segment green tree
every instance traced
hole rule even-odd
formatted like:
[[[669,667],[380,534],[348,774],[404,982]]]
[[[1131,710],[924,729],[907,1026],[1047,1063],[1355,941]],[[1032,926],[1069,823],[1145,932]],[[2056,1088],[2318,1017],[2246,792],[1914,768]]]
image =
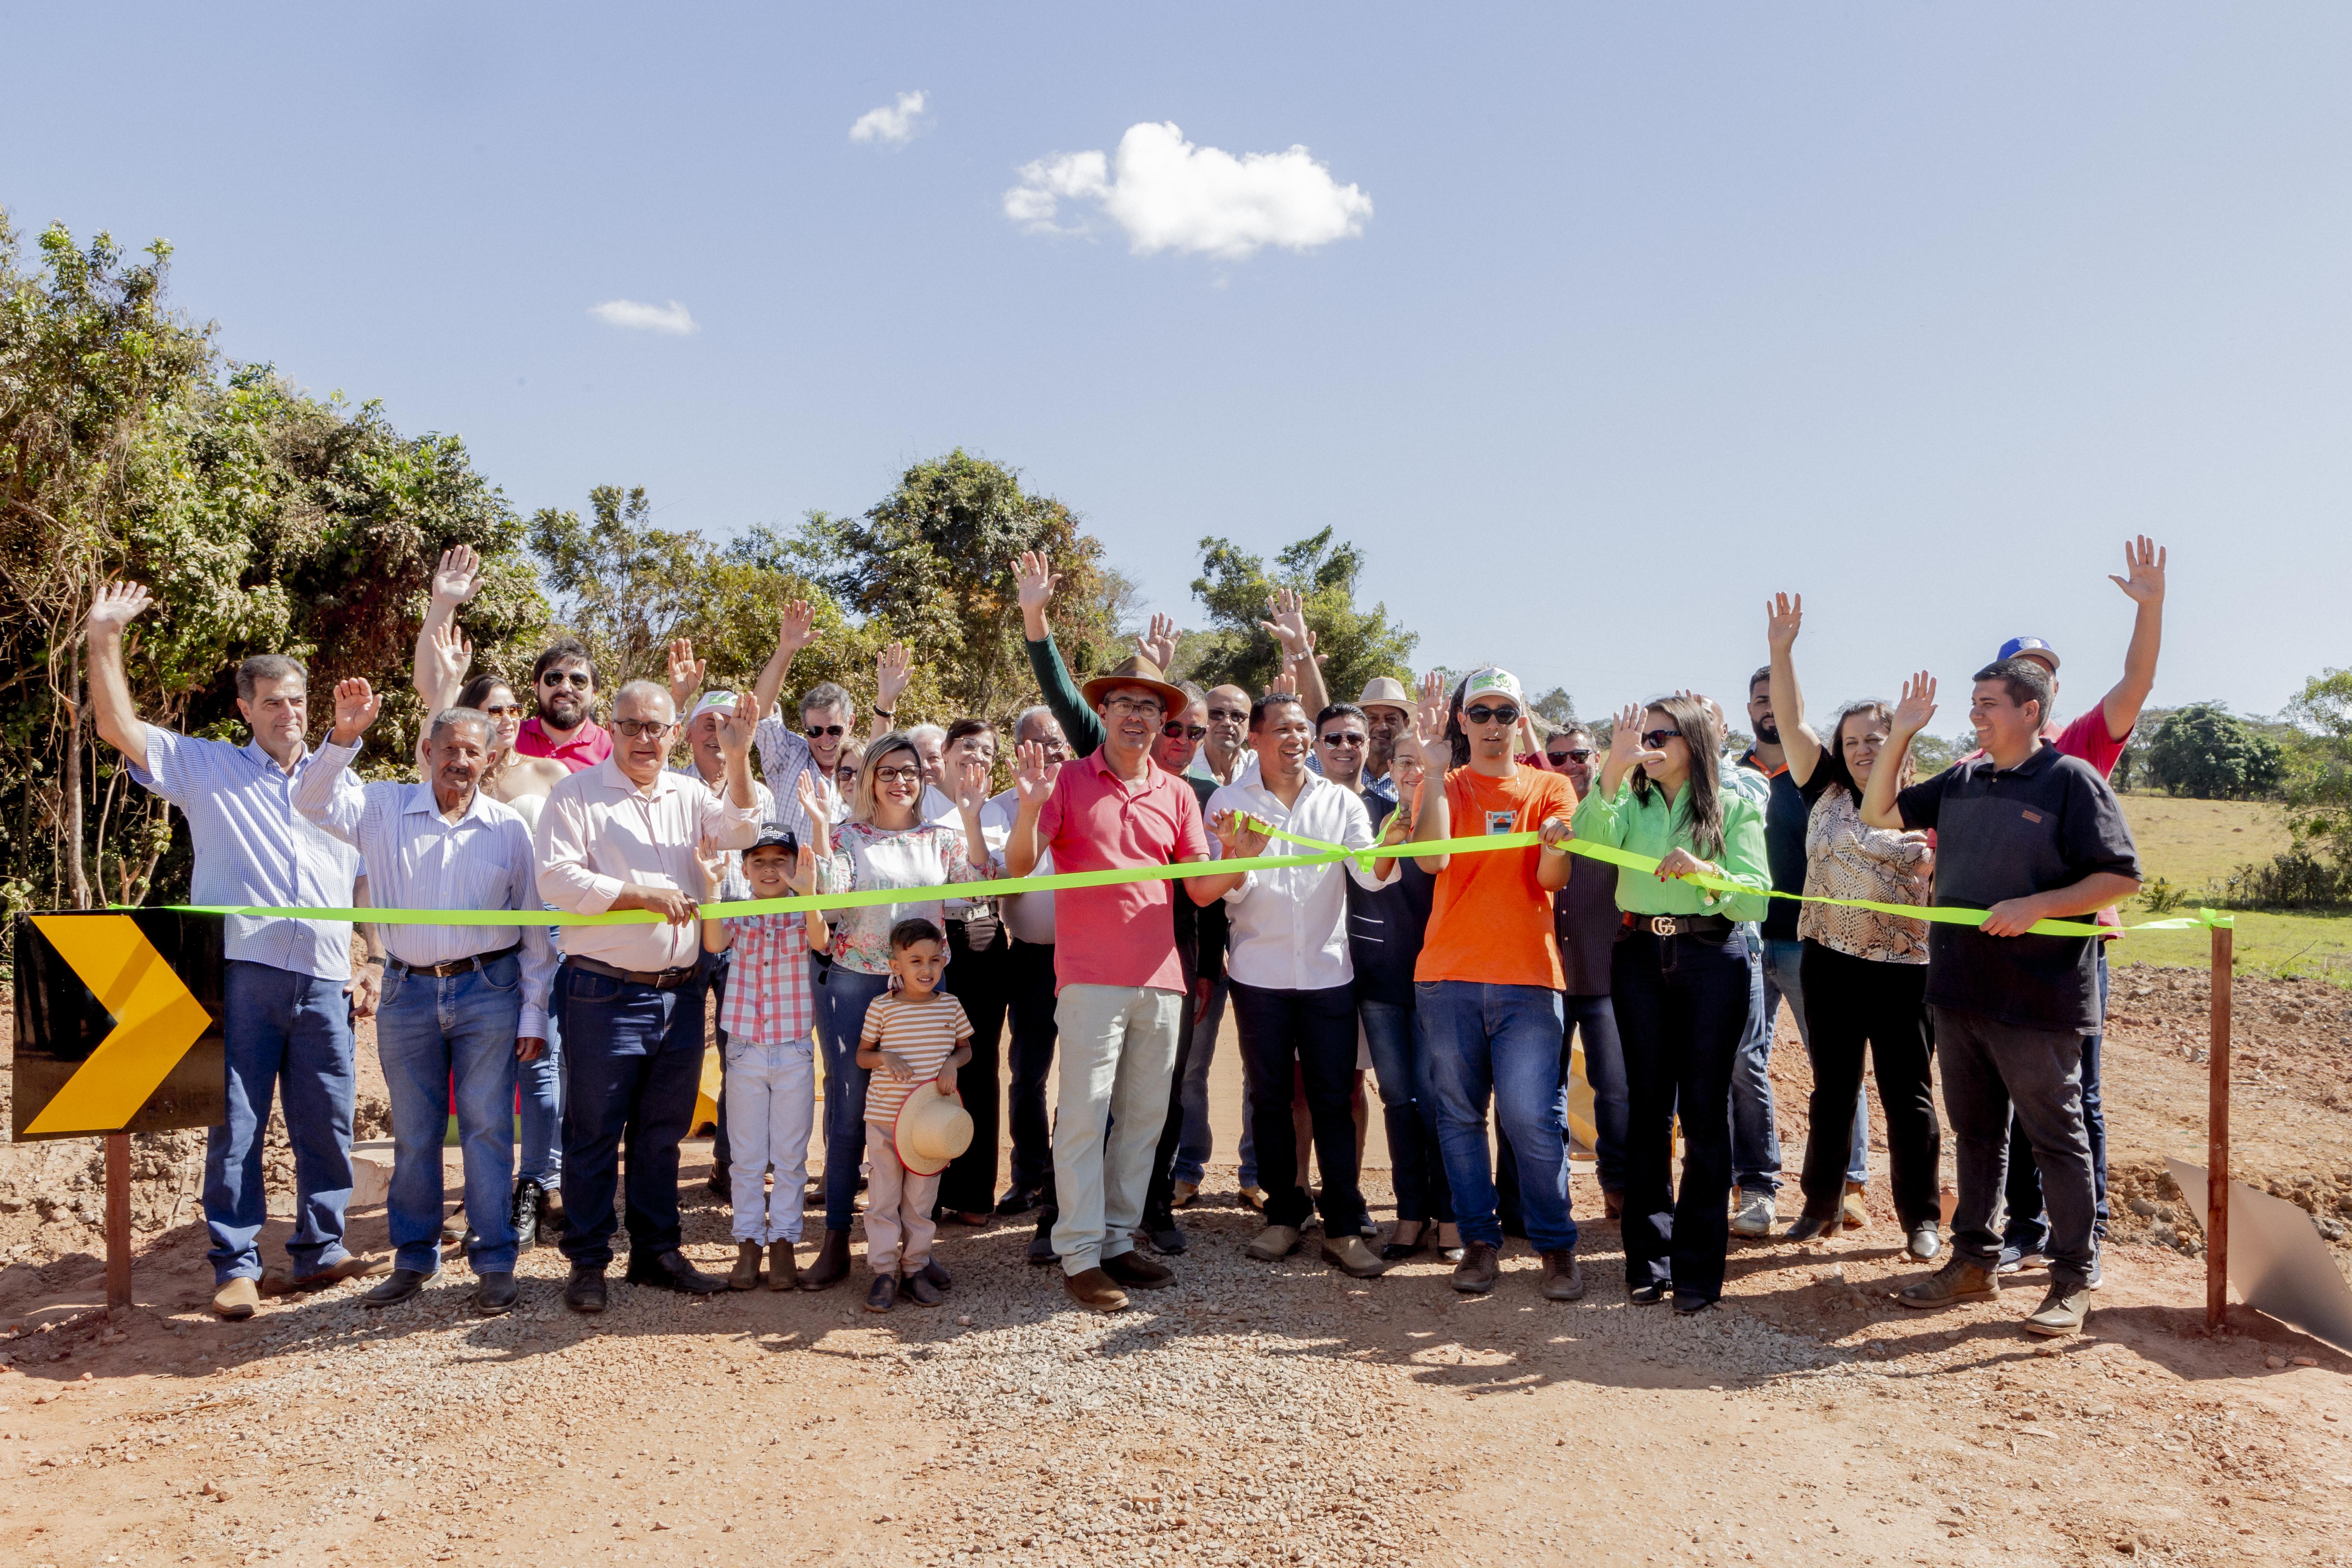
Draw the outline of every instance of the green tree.
[[[2352,872],[2352,670],[2331,668],[2310,679],[2288,706],[2287,714],[2306,737],[2293,748],[2283,792],[2288,824],[2296,849],[2322,853],[2344,871]]]
[[[1273,565],[1221,537],[1202,540],[1202,571],[1191,588],[1209,612],[1211,629],[1185,640],[1177,660],[1181,670],[1204,685],[1230,683],[1255,694],[1281,673],[1279,645],[1260,627],[1276,588],[1286,587],[1300,595],[1328,689],[1336,699],[1351,699],[1371,678],[1385,675],[1412,683],[1411,658],[1419,637],[1390,621],[1384,602],[1360,610],[1354,597],[1365,558],[1353,544],[1334,544],[1334,531],[1328,527],[1278,552]]]
[[[2148,782],[2170,794],[2203,799],[2241,799],[2271,793],[2278,785],[2283,762],[2279,746],[2230,713],[2222,703],[2193,703],[2172,710],[2163,720],[2148,747],[2145,768]]]

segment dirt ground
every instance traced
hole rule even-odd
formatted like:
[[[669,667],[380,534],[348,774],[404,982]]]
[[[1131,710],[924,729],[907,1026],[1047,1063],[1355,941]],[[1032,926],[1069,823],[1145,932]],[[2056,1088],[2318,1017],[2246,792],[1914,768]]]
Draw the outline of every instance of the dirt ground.
[[[551,1252],[526,1255],[522,1308],[495,1322],[471,1317],[462,1262],[421,1300],[379,1314],[356,1306],[357,1289],[269,1300],[248,1324],[215,1323],[185,1162],[158,1142],[142,1183],[138,1306],[111,1326],[100,1315],[86,1143],[0,1148],[0,1562],[49,1563],[705,1562],[777,1553],[813,1563],[1472,1563],[1501,1555],[1608,1563],[2341,1562],[2352,1489],[2350,1359],[2240,1307],[2221,1337],[2203,1334],[2199,1228],[2160,1172],[2163,1154],[2203,1160],[2203,975],[2189,971],[2117,970],[2105,1071],[2117,1217],[2088,1332],[2055,1346],[2018,1331],[2044,1280],[2026,1274],[1997,1301],[1920,1316],[1886,1295],[1912,1272],[1887,1214],[1826,1247],[1737,1243],[1724,1308],[1688,1321],[1626,1304],[1616,1226],[1584,1216],[1585,1300],[1554,1305],[1534,1293],[1535,1260],[1515,1245],[1493,1297],[1459,1299],[1428,1255],[1369,1283],[1330,1274],[1306,1254],[1269,1267],[1241,1256],[1255,1218],[1233,1201],[1233,1166],[1214,1167],[1175,1287],[1109,1319],[1069,1311],[1052,1272],[1024,1265],[1025,1223],[946,1232],[939,1255],[957,1278],[945,1306],[869,1316],[848,1289],[684,1300],[618,1284],[601,1321],[566,1313]],[[2324,1233],[2352,1219],[2352,1110],[2342,1065],[2352,1038],[2352,992],[2241,976],[2234,1097],[2239,1175],[2313,1210]],[[688,1146],[688,1249],[712,1267],[729,1255],[725,1207],[699,1189],[708,1145]],[[1784,1020],[1775,1082],[1791,1167],[1803,1126],[1804,1059]],[[355,1242],[383,1246],[382,1210],[355,1215]],[[1598,1190],[1577,1179],[1578,1215],[1600,1214]],[[1366,1182],[1384,1220],[1385,1172]]]

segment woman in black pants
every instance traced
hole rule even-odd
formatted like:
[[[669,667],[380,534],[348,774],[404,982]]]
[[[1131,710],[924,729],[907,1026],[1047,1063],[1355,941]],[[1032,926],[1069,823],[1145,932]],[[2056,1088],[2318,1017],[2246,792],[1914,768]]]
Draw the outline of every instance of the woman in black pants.
[[[1703,701],[1677,696],[1619,713],[1598,784],[1577,807],[1574,836],[1657,858],[1655,872],[1619,868],[1615,886],[1623,921],[1612,961],[1612,994],[1624,1056],[1628,1091],[1627,1183],[1622,1226],[1631,1300],[1640,1305],[1670,1298],[1680,1313],[1704,1310],[1720,1299],[1728,1237],[1730,1073],[1748,1021],[1751,972],[1742,923],[1761,921],[1769,882],[1760,807],[1720,787],[1721,730]],[[1672,1187],[1672,1131],[1678,1111],[1685,1144],[1679,1195]],[[1738,892],[1701,887],[1694,875],[1733,884]],[[1603,863],[1579,863],[1570,879]]]
[[[1932,1038],[1925,1001],[1927,961],[1927,922],[1866,910],[1808,902],[1800,913],[1801,964],[1813,1082],[1803,1176],[1804,1210],[1785,1234],[1790,1240],[1811,1240],[1838,1225],[1853,1104],[1861,1082],[1865,1045],[1874,1064],[1889,1149],[1890,1191],[1913,1258],[1928,1261],[1940,1251],[1939,1131],[1930,1085]],[[1925,835],[1871,828],[1861,822],[1858,804],[1890,729],[1891,709],[1878,700],[1852,704],[1839,713],[1826,743],[1805,724],[1791,651],[1801,624],[1801,597],[1780,595],[1769,609],[1770,693],[1790,772],[1808,804],[1806,894],[1913,905],[1928,902],[1933,853]],[[1911,783],[1906,753],[1901,784]]]

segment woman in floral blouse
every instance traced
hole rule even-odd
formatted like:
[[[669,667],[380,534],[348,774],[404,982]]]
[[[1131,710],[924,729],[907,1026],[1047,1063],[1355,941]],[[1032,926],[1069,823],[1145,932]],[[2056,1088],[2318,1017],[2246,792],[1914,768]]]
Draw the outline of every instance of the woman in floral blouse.
[[[1927,953],[1926,921],[1864,909],[1808,902],[1800,913],[1801,964],[1814,1079],[1803,1176],[1804,1211],[1785,1234],[1790,1240],[1809,1240],[1838,1226],[1852,1116],[1867,1045],[1874,1064],[1889,1147],[1892,1196],[1913,1258],[1929,1260],[1940,1251],[1939,1130],[1930,1088],[1932,1040],[1925,1002]],[[1801,596],[1781,595],[1769,609],[1770,690],[1790,771],[1810,805],[1805,895],[1921,906],[1928,902],[1933,850],[1927,835],[1870,828],[1860,821],[1859,801],[1888,733],[1891,708],[1878,700],[1850,704],[1839,713],[1826,742],[1806,724],[1791,653],[1801,622]]]
[[[961,828],[921,818],[925,773],[910,736],[893,731],[866,746],[848,819],[835,833],[834,853],[818,867],[820,892],[905,889],[910,896],[903,901],[838,910],[831,914],[833,960],[816,995],[816,1035],[824,1067],[824,1162],[825,1238],[818,1258],[801,1276],[804,1288],[821,1289],[845,1276],[849,1266],[848,1234],[865,1140],[862,1120],[868,1074],[855,1059],[868,1005],[890,986],[888,933],[895,922],[918,918],[941,923],[946,885],[987,879],[988,868],[971,865],[966,843],[984,843],[977,815],[988,794],[987,764],[965,760],[946,781],[960,811]]]

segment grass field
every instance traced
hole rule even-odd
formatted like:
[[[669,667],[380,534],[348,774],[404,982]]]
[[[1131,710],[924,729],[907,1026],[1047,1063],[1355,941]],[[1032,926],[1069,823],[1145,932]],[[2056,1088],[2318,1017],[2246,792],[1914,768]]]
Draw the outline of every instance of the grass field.
[[[2123,798],[2148,883],[2161,877],[2188,894],[2187,909],[2195,909],[2204,892],[2238,866],[2269,859],[2288,847],[2278,807],[2257,803],[2201,801],[2135,794]],[[2352,916],[2238,912],[2235,916],[2234,952],[2240,968],[2306,973],[2352,985]],[[2210,932],[2199,929],[2130,935],[2111,956],[2119,962],[2203,965],[2210,963]],[[2137,903],[2125,911],[2126,921],[2157,918]]]

